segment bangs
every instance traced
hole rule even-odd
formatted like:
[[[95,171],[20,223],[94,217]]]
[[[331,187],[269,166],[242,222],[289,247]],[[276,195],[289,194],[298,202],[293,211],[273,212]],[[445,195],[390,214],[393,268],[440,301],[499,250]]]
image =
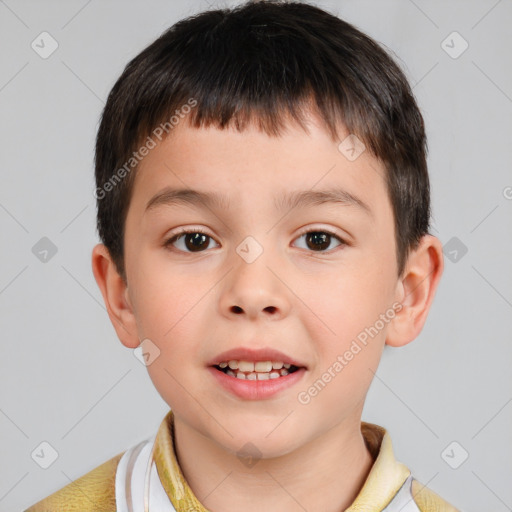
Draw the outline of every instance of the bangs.
[[[340,126],[344,125],[350,133],[357,135],[374,156],[386,159],[390,146],[389,112],[392,105],[392,92],[370,78],[369,66],[376,76],[389,73],[377,55],[383,52],[369,40],[358,41],[359,46],[368,44],[367,52],[353,52],[355,42],[346,41],[346,35],[334,41],[325,37],[325,27],[318,26],[316,31],[313,19],[306,30],[298,21],[293,23],[293,5],[288,3],[286,13],[279,4],[261,6],[256,3],[244,7],[245,18],[237,17],[235,8],[228,17],[220,11],[209,11],[207,24],[203,17],[192,17],[185,26],[179,21],[128,65],[124,73],[132,89],[123,96],[128,100],[122,109],[129,129],[137,132],[137,141],[143,140],[158,126],[167,123],[192,97],[198,104],[187,117],[187,123],[197,128],[212,126],[222,129],[230,126],[242,132],[248,124],[253,124],[270,136],[278,136],[291,119],[307,130],[307,115],[314,114],[320,120],[334,141],[338,139]],[[275,9],[273,23],[268,24],[269,6]],[[287,17],[280,24],[280,16]]]

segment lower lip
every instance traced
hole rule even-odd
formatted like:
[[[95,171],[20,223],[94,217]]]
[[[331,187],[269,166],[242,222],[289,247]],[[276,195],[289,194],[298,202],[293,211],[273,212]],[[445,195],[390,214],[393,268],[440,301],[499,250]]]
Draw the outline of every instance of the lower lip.
[[[275,379],[261,380],[255,380],[239,379],[226,374],[214,367],[208,367],[208,369],[219,383],[224,388],[240,398],[247,400],[260,400],[269,398],[289,388],[300,381],[306,372],[306,368],[301,368],[292,373]]]

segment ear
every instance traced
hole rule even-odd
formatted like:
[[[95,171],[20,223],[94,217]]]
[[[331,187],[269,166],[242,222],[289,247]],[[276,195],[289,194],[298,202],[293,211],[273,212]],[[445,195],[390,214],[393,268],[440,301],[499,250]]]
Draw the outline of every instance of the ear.
[[[132,349],[137,348],[140,344],[137,334],[137,327],[135,318],[128,294],[128,288],[124,281],[118,272],[108,250],[104,244],[98,244],[93,248],[92,255],[92,268],[94,276],[103,296],[107,311],[114,328],[121,342],[127,347]]]
[[[410,253],[403,273],[398,282],[397,289],[397,300],[403,307],[396,309],[397,313],[389,325],[386,340],[386,344],[394,347],[403,346],[414,340],[418,336],[422,329],[431,306],[444,266],[442,245],[438,238],[431,235],[424,235],[421,240],[418,247]]]

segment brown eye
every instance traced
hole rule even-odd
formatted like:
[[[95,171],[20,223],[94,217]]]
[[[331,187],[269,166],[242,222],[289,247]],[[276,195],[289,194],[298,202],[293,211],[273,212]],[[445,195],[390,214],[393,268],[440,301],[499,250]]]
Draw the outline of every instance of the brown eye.
[[[345,245],[345,242],[339,237],[333,233],[326,231],[322,231],[309,231],[299,236],[298,239],[304,238],[306,242],[306,248],[316,252],[326,252],[326,251],[332,243],[333,239],[339,242],[338,246],[341,245]]]
[[[170,238],[164,245],[166,246],[175,246],[179,251],[186,252],[202,252],[209,248],[209,242],[214,239],[202,231],[194,230],[196,231],[184,231]]]
[[[308,246],[314,250],[318,249],[319,250],[324,250],[328,248],[330,244],[330,235],[326,233],[320,232],[311,232],[306,235],[306,242]]]

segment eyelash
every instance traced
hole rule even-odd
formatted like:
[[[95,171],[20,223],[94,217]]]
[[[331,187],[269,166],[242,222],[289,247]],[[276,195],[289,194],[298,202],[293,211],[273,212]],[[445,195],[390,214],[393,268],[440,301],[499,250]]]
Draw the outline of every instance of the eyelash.
[[[188,234],[194,234],[198,233],[207,236],[208,238],[213,239],[208,233],[200,228],[195,228],[191,229],[183,228],[166,241],[164,243],[164,247],[169,247],[181,237]],[[333,231],[324,228],[316,229],[312,229],[310,228],[299,233],[296,238],[297,239],[308,233],[324,233],[340,242],[339,247],[350,245]],[[312,253],[323,254],[328,254],[334,250],[334,249],[327,251],[315,251],[311,250]],[[179,249],[173,249],[186,254],[195,254],[191,251],[183,251]],[[206,251],[197,251],[201,253]]]

